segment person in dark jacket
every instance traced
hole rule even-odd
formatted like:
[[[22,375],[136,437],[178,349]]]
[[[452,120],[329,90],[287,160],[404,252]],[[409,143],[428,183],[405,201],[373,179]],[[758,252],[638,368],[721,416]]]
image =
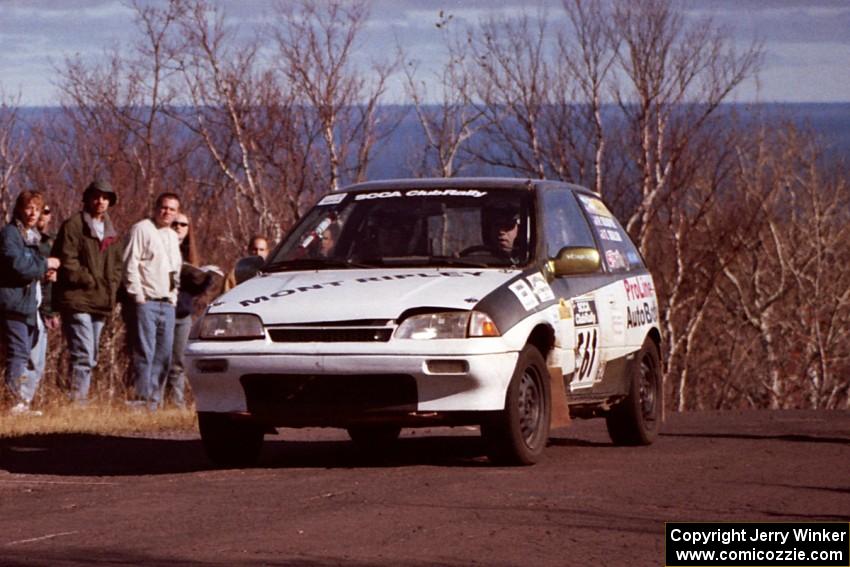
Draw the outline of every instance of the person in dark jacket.
[[[83,192],[83,210],[67,219],[60,228],[54,247],[54,255],[60,259],[62,264],[53,292],[54,304],[61,314],[63,333],[67,341],[71,360],[71,386],[69,395],[72,401],[84,406],[88,399],[92,373],[96,366],[100,335],[106,320],[116,306],[116,294],[122,278],[122,248],[118,234],[107,212],[117,201],[117,195],[109,183],[97,178]]]
[[[6,372],[6,385],[14,403],[11,414],[31,414],[30,405],[41,377],[29,368],[30,355],[38,339],[38,310],[41,299],[41,279],[54,280],[61,261],[54,257],[43,258],[39,251],[40,235],[36,227],[45,202],[41,193],[32,191],[24,191],[19,194],[14,207],[13,220],[0,231],[0,313],[7,349]]]
[[[48,331],[59,327],[59,315],[54,311],[52,303],[52,282],[44,280],[40,282],[41,288],[41,300],[37,316],[38,337],[31,352],[27,372],[31,384],[39,384],[43,378],[46,365],[48,342]],[[55,239],[55,234],[48,232],[52,214],[51,208],[46,204],[42,207],[42,213],[37,222],[36,227],[40,236],[39,251],[44,258],[50,257]]]

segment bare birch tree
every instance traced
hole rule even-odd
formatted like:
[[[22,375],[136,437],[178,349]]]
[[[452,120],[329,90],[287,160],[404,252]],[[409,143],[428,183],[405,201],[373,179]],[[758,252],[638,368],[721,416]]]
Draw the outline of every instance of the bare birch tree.
[[[469,32],[469,42],[476,66],[474,96],[483,120],[482,137],[474,152],[477,158],[488,166],[508,169],[532,178],[546,178],[547,173],[543,127],[543,116],[550,101],[551,71],[547,56],[545,17],[531,18],[527,13],[511,19],[490,19]]]
[[[412,104],[425,138],[418,174],[452,177],[458,174],[465,164],[461,160],[461,151],[481,126],[482,111],[473,104],[468,43],[449,26],[453,16],[440,10],[438,22],[434,25],[439,31],[441,38],[440,44],[445,46],[446,62],[429,82],[418,79],[419,64],[418,60],[408,60],[403,67],[406,81],[406,92]]]
[[[559,156],[555,163],[566,164],[574,160],[577,164],[576,174],[572,176],[559,167],[559,178],[586,183],[601,196],[606,186],[605,159],[609,144],[607,138],[603,112],[612,69],[616,60],[615,55],[619,47],[620,38],[608,32],[609,12],[603,4],[595,1],[573,0],[564,0],[563,5],[571,24],[571,30],[559,30],[557,57],[561,65],[556,65],[558,79],[554,98],[557,102],[556,108],[562,109],[551,122],[551,132],[547,141]],[[585,158],[588,154],[592,155],[586,164]]]
[[[19,119],[19,111],[18,100],[8,98],[0,90],[0,210],[3,219],[8,219],[12,204],[12,198],[20,171],[29,151],[29,143],[20,130],[22,126]]]
[[[273,241],[279,240],[283,230],[299,217],[304,192],[310,189],[290,183],[291,164],[304,161],[298,153],[300,139],[293,124],[294,114],[291,98],[259,60],[257,40],[237,39],[236,30],[225,25],[225,15],[218,5],[201,0],[185,0],[180,2],[184,9],[180,24],[178,63],[190,104],[190,110],[172,109],[172,116],[184,124],[200,141],[208,156],[214,175],[208,179],[208,204],[219,210],[228,209],[232,214],[217,217],[224,223],[217,236],[229,244],[232,250],[239,250],[247,238],[254,234],[266,234]]]
[[[764,127],[760,132],[755,147],[746,152],[740,147],[735,175],[738,192],[735,211],[753,211],[751,223],[739,225],[739,231],[733,235],[738,246],[734,255],[720,258],[723,264],[723,277],[716,285],[717,297],[726,308],[731,318],[750,328],[758,338],[765,370],[759,373],[760,393],[766,400],[766,405],[772,409],[785,408],[787,396],[786,380],[780,329],[778,325],[782,310],[782,303],[792,289],[791,265],[794,245],[785,238],[784,204],[792,197],[793,164],[795,148],[771,137]]]
[[[727,99],[734,89],[757,70],[761,59],[760,47],[754,44],[738,54],[725,32],[709,18],[688,22],[671,0],[641,0],[640,2],[616,1],[610,31],[618,40],[617,60],[619,81],[614,85],[614,96],[624,116],[628,135],[624,148],[634,148],[630,156],[639,178],[640,201],[626,222],[628,231],[634,236],[642,252],[648,251],[653,221],[666,195],[686,187],[688,181],[676,169],[702,131],[713,126],[721,103]],[[681,182],[677,185],[671,183],[675,177]]]
[[[296,103],[310,118],[315,119],[315,131],[324,142],[321,173],[327,190],[336,190],[344,181],[361,181],[365,179],[376,142],[389,132],[378,113],[379,103],[387,88],[387,80],[397,66],[397,60],[373,62],[367,71],[356,64],[355,56],[368,16],[368,3],[363,0],[330,0],[319,3],[306,0],[292,2],[278,2],[274,19],[270,24],[270,33],[276,40],[278,69],[293,90]]]

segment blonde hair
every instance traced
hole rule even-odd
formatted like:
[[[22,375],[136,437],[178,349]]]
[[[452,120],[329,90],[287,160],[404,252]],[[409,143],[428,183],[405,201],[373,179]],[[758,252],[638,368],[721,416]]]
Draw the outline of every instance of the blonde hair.
[[[44,198],[42,193],[38,191],[32,191],[24,190],[17,197],[13,211],[14,220],[22,220],[26,209],[31,203],[35,203],[39,209],[40,212],[44,205]]]

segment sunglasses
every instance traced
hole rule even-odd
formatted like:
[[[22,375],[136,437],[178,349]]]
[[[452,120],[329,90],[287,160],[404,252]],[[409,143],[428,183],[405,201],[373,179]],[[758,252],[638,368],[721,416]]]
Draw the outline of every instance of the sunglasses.
[[[172,228],[184,227],[184,228],[189,226],[189,223],[187,222],[174,221],[171,225]]]

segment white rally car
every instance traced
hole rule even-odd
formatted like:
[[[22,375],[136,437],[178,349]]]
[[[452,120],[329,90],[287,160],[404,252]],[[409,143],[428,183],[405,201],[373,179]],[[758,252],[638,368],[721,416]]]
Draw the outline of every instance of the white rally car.
[[[403,427],[443,425],[479,425],[492,461],[527,465],[539,460],[552,427],[575,417],[605,417],[612,440],[619,444],[649,444],[657,436],[661,415],[658,307],[652,278],[626,232],[596,194],[575,185],[539,180],[472,178],[381,181],[355,185],[323,197],[269,256],[258,274],[216,300],[194,327],[185,353],[204,446],[209,458],[219,464],[250,464],[258,458],[265,433],[277,427],[320,426],[346,428],[354,442],[374,449],[394,442]]]

